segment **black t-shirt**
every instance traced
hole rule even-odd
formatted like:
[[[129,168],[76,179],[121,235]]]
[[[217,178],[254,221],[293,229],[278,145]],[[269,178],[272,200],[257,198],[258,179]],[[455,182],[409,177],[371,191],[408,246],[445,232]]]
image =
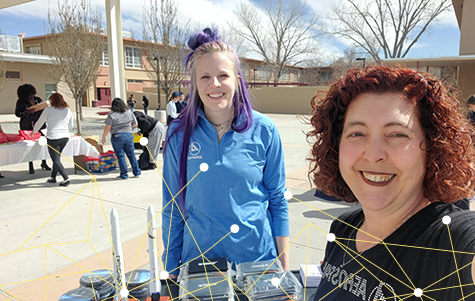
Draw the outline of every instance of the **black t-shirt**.
[[[332,223],[330,233],[334,233],[339,244],[332,242],[327,242],[325,257],[322,267],[323,278],[313,300],[392,300],[436,300],[440,301],[453,300],[475,300],[475,289],[471,275],[471,265],[475,252],[475,213],[461,210],[451,204],[433,203],[417,213],[381,243],[359,254],[355,253],[355,228],[345,225],[342,221],[356,227],[360,224],[364,216],[362,209],[344,214]],[[421,288],[423,293],[422,299],[414,296],[415,288]],[[451,223],[447,225],[442,222],[442,218],[447,215],[451,216]],[[350,255],[343,250],[347,248],[354,250]]]

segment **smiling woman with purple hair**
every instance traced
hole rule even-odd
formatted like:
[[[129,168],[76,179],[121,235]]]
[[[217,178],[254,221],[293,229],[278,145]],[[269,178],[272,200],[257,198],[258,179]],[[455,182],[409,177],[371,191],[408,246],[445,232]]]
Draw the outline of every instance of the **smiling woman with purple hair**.
[[[279,134],[274,123],[267,117],[252,110],[244,80],[241,74],[238,57],[231,46],[219,39],[216,32],[208,28],[193,35],[188,42],[191,52],[184,61],[191,78],[191,88],[189,104],[168,128],[164,150],[162,232],[165,249],[163,259],[167,270],[174,278],[179,273],[178,267],[203,254],[206,258],[227,257],[228,261],[236,263],[275,259],[279,255],[285,269],[289,269],[288,254],[284,251],[288,244],[289,226],[287,201],[284,197],[285,187],[285,172],[282,146]],[[237,224],[239,231],[231,233],[230,227]]]

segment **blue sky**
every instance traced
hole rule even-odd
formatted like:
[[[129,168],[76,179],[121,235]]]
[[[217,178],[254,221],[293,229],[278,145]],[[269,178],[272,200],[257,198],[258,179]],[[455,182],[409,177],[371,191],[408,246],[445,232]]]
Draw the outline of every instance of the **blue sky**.
[[[56,8],[57,0],[37,0],[25,4],[0,10],[0,28],[3,34],[15,36],[21,33],[26,33],[26,37],[41,35],[45,34],[45,25],[47,21],[48,7]],[[459,52],[459,44],[460,32],[456,20],[454,12],[447,12],[441,19],[429,32],[424,34],[418,43],[412,48],[407,57],[423,57],[456,56]],[[233,0],[177,0],[180,20],[190,20],[192,27],[215,25],[226,26],[226,20],[234,19],[233,10],[237,2]],[[142,25],[142,12],[144,7],[148,6],[149,0],[121,0],[123,29],[134,32],[134,36],[140,36]],[[327,54],[338,54],[346,47],[343,42],[335,39],[321,41],[321,45]],[[324,11],[324,2],[330,0],[312,0],[311,7],[319,7],[320,11]],[[104,11],[104,0],[90,0],[93,6]],[[101,19],[106,20],[104,14]],[[249,57],[255,57],[251,53]]]

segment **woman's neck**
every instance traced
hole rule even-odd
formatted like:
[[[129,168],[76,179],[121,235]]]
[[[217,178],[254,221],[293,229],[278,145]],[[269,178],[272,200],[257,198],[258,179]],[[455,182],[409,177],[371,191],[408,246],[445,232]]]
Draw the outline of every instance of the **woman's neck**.
[[[415,214],[430,204],[430,201],[424,197],[418,202],[411,206],[407,206],[389,214],[380,213],[382,212],[365,211],[365,218],[356,236],[356,247],[358,252],[364,251],[372,247],[388,237],[406,222]]]
[[[230,124],[234,116],[234,110],[229,110],[225,112],[220,112],[208,111],[205,107],[204,111],[206,118],[214,125],[220,125],[224,123],[229,121]]]
[[[233,118],[234,118],[234,111],[230,110],[226,112],[218,112],[218,113],[211,111],[207,111],[206,108],[204,110],[206,117],[208,120],[213,126],[217,132],[218,136],[218,141],[219,143],[222,137],[231,127]]]

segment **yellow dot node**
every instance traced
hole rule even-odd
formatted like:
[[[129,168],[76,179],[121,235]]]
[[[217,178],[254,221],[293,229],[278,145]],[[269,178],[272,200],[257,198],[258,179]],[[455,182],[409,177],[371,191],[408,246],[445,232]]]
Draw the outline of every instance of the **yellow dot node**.
[[[232,233],[236,233],[239,232],[239,226],[237,224],[233,224],[231,227],[231,229],[230,227]]]
[[[288,190],[284,192],[284,197],[287,201],[288,200],[292,199],[293,195],[294,194],[290,191]]]
[[[42,136],[41,136],[38,141],[38,144],[42,146],[45,146],[47,144],[47,140],[46,137]]]
[[[327,240],[330,242],[334,242],[336,238],[335,234],[331,233],[330,232],[327,236]]]
[[[208,164],[204,163],[203,162],[200,166],[200,170],[203,172],[206,172],[209,168]]]
[[[168,279],[169,275],[170,274],[166,271],[162,271],[161,273],[160,271],[160,279],[164,280]]]
[[[148,145],[148,138],[144,137],[142,137],[139,142],[140,142],[141,145],[144,146]]]
[[[279,278],[272,278],[271,282],[272,284],[272,285],[276,286],[276,287],[280,285],[280,283],[281,283]]]
[[[418,288],[417,287],[414,291],[414,296],[419,298],[420,297],[424,294],[423,293],[422,289]]]
[[[451,223],[451,219],[450,216],[445,216],[442,218],[442,222],[447,225]]]

